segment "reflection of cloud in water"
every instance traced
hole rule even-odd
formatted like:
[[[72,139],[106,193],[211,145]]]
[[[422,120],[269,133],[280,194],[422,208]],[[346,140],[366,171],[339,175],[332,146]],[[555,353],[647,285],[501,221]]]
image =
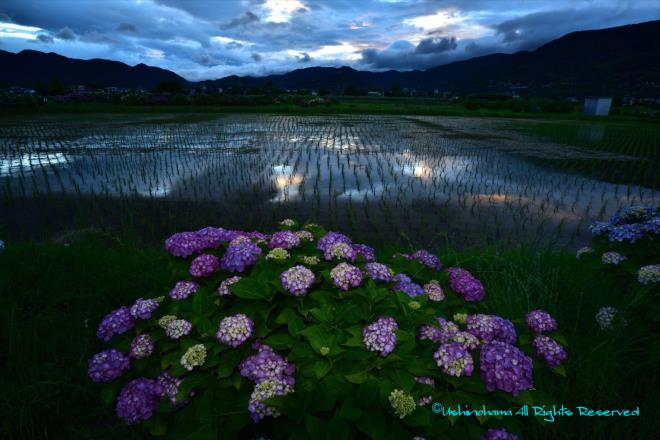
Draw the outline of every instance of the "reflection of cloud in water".
[[[299,186],[303,180],[303,175],[300,173],[294,173],[292,166],[286,165],[276,165],[272,167],[273,177],[273,181],[278,192],[277,195],[271,198],[271,202],[282,202],[294,200],[299,197]]]
[[[340,199],[348,199],[349,197],[353,200],[358,200],[363,199],[367,196],[371,196],[375,197],[383,193],[384,188],[382,184],[377,184],[372,188],[363,188],[359,190],[356,188],[349,189],[344,192],[337,197]]]
[[[62,153],[30,153],[28,154],[23,154],[18,157],[6,159],[2,159],[0,162],[0,176],[8,176],[17,172],[35,167],[45,167],[65,164],[69,162],[68,158]]]

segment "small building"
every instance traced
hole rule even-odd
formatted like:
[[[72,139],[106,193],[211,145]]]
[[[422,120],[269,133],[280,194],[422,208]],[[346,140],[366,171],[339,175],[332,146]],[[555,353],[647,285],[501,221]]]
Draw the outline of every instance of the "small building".
[[[367,96],[383,96],[383,92],[377,91],[369,91],[367,94]]]
[[[584,105],[583,109],[583,113],[588,115],[607,116],[609,112],[612,101],[612,97],[585,97]]]

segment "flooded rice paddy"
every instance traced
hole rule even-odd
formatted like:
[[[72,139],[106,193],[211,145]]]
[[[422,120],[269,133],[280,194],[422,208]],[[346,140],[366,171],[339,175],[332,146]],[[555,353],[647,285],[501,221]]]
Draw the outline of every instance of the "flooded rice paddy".
[[[589,240],[587,227],[591,220],[608,217],[624,206],[660,203],[660,192],[656,188],[609,182],[547,165],[544,159],[630,161],[641,159],[572,145],[552,144],[506,129],[506,120],[435,117],[233,115],[188,121],[160,117],[54,118],[0,121],[0,232],[8,236],[49,238],[79,228],[109,229],[119,233],[129,230],[147,240],[157,241],[175,231],[211,225],[248,229],[269,227],[286,217],[317,222],[352,233],[355,238],[376,244],[383,239],[430,247],[447,244],[460,247],[488,244],[507,246],[523,244],[558,246],[578,245]],[[583,136],[603,136],[586,127]]]

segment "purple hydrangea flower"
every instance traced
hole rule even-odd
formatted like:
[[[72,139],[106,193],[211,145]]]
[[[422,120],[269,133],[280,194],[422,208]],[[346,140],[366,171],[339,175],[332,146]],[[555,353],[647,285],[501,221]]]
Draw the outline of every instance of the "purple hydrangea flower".
[[[289,231],[280,231],[273,234],[270,239],[269,246],[270,249],[276,248],[291,249],[298,246],[300,242],[300,238],[295,232]]]
[[[595,236],[603,235],[611,230],[611,224],[608,222],[599,221],[595,221],[588,227],[589,231]]]
[[[264,403],[268,399],[274,396],[281,395],[285,395],[293,392],[293,387],[287,381],[279,379],[267,379],[256,384],[248,402],[248,410],[253,421],[257,423],[266,417],[279,417],[280,413],[275,408],[271,407]]]
[[[248,233],[247,232],[247,236],[252,239],[267,241],[269,240],[270,236],[266,234],[259,231],[253,231]]]
[[[561,364],[567,357],[567,353],[561,345],[549,337],[544,335],[537,335],[532,342],[532,347],[536,356],[544,359],[549,367],[553,368]]]
[[[608,240],[612,242],[626,242],[633,243],[645,237],[643,224],[625,224],[611,228],[608,235]]]
[[[163,386],[153,379],[143,378],[139,378],[131,381],[122,389],[117,400],[116,411],[117,415],[125,421],[129,425],[135,424],[141,421],[147,420],[151,417],[158,406],[164,393]]]
[[[423,286],[424,294],[428,294],[429,300],[434,301],[441,301],[445,299],[445,295],[442,288],[437,280],[433,280]]]
[[[375,261],[375,252],[373,248],[367,245],[363,244],[355,244],[351,246],[355,252],[357,256],[361,256],[367,262],[371,262]]]
[[[207,245],[207,241],[196,232],[181,232],[173,235],[166,240],[165,245],[165,250],[174,256],[186,258],[205,249]]]
[[[440,271],[442,267],[441,263],[437,256],[431,253],[426,250],[421,249],[414,252],[411,256],[411,258],[428,267],[436,271]]]
[[[243,314],[236,314],[236,315],[225,317],[220,323],[219,329],[216,334],[216,339],[223,344],[233,347],[237,347],[247,340],[251,336],[254,329],[254,323],[250,318]]]
[[[132,342],[130,348],[129,353],[129,357],[136,359],[144,359],[148,357],[154,352],[155,346],[151,338],[148,334],[140,334],[135,337]]]
[[[229,272],[243,272],[246,268],[256,264],[258,257],[262,252],[258,245],[251,243],[240,243],[235,245],[229,246],[222,258],[220,264],[222,269]]]
[[[410,297],[414,297],[425,294],[423,287],[413,282],[409,277],[404,274],[399,274],[394,277],[394,280],[396,283],[393,288],[394,291],[400,291],[404,293]]]
[[[229,286],[243,279],[239,276],[233,276],[231,277],[226,279],[221,282],[217,290],[219,295],[222,296],[227,296],[231,295],[231,291],[229,290]]]
[[[218,248],[227,238],[227,232],[224,228],[207,227],[197,231],[196,233],[200,240],[202,240],[205,244],[205,249]]]
[[[441,330],[437,327],[429,325],[422,325],[419,330],[419,340],[429,340],[435,342],[440,342],[442,338],[442,334]]]
[[[300,241],[304,241],[311,242],[314,240],[314,236],[311,232],[304,230],[300,230],[302,231],[297,231],[295,232],[298,237],[299,237]]]
[[[380,281],[389,282],[393,280],[393,272],[387,265],[380,263],[373,262],[365,263],[365,269],[366,275],[370,278],[375,281]]]
[[[622,209],[618,214],[613,216],[610,220],[610,223],[614,225],[618,225],[644,222],[652,218],[658,214],[655,208],[647,206],[637,205],[639,206],[632,206]]]
[[[169,322],[165,328],[165,332],[167,336],[173,339],[178,339],[183,336],[188,335],[192,329],[192,324],[186,320],[182,319],[176,319]]]
[[[149,299],[145,300],[140,297],[130,308],[130,314],[133,319],[138,319],[147,320],[151,318],[152,314],[159,306],[159,302],[154,299]]]
[[[115,349],[109,349],[96,354],[89,359],[88,364],[88,373],[93,382],[108,382],[119,378],[125,370],[130,368],[129,358],[119,351]]]
[[[470,333],[462,331],[458,331],[449,337],[449,342],[459,343],[465,348],[470,351],[472,351],[479,347],[480,343],[479,339],[475,336]]]
[[[192,276],[197,277],[207,277],[211,275],[218,270],[219,266],[220,266],[218,258],[216,256],[208,254],[204,254],[195,258],[191,263],[189,271]]]
[[[184,380],[181,378],[171,376],[166,370],[157,377],[157,382],[162,388],[162,393],[163,397],[167,397],[171,406],[177,409],[182,407],[189,403],[191,398],[195,395],[195,390],[190,391],[188,398],[177,404],[177,398],[179,387]]]
[[[357,253],[350,244],[345,243],[341,242],[337,242],[328,246],[324,252],[324,257],[326,261],[330,261],[334,259],[345,259],[350,261],[354,261],[356,259]]]
[[[134,325],[134,320],[131,315],[129,307],[122,307],[107,314],[102,321],[97,330],[97,337],[107,342],[116,334],[122,334],[131,329]]]
[[[434,358],[437,366],[442,368],[444,373],[456,377],[469,376],[473,373],[474,365],[472,357],[468,350],[460,343],[455,342],[442,344],[434,354]]]
[[[467,316],[467,332],[472,334],[485,342],[496,341],[500,341],[512,344],[516,342],[517,336],[514,326],[512,322],[501,317],[494,315],[475,314]]]
[[[352,288],[355,288],[359,286],[362,280],[362,273],[358,268],[349,264],[342,262],[337,265],[336,267],[331,270],[330,275],[335,286],[342,290],[346,291]]]
[[[281,273],[280,278],[281,283],[284,289],[295,296],[301,296],[306,294],[315,281],[315,276],[313,272],[307,268],[301,265],[297,265]]]
[[[199,286],[200,285],[193,281],[178,281],[173,289],[169,293],[170,297],[175,300],[182,300],[187,298],[198,290]]]
[[[239,366],[240,375],[256,383],[272,379],[278,379],[286,381],[289,385],[294,386],[294,380],[293,375],[295,371],[295,365],[289,362],[284,358],[278,354],[270,347],[256,340],[251,346],[259,352],[247,358],[242,361]]]
[[[328,248],[333,245],[340,242],[345,243],[350,245],[351,241],[348,237],[342,234],[335,232],[329,232],[319,239],[317,243],[317,249],[325,253]]]
[[[510,433],[503,429],[494,429],[490,428],[480,438],[480,440],[519,440],[519,437],[517,435]]]
[[[656,283],[660,283],[660,264],[655,264],[651,265],[647,265],[640,268],[637,273],[637,279],[640,284],[646,285]]]
[[[527,313],[525,320],[527,327],[533,332],[538,334],[552,331],[557,330],[558,326],[556,320],[547,312],[542,310],[533,310]]]
[[[642,224],[642,231],[648,234],[660,234],[660,216],[653,218]]]
[[[427,385],[433,387],[435,387],[435,381],[432,377],[420,376],[419,377],[415,377],[415,381],[418,383]]]
[[[396,343],[396,330],[398,329],[398,325],[394,318],[390,317],[380,317],[379,319],[365,327],[363,330],[363,341],[368,351],[379,352],[382,357],[385,357],[394,350]]]
[[[464,269],[456,267],[447,269],[449,285],[452,290],[464,296],[464,299],[469,302],[482,300],[484,296],[484,288],[481,282],[468,271]]]
[[[532,359],[527,356],[515,346],[499,341],[492,341],[484,345],[481,350],[480,357],[480,369],[481,377],[485,384],[487,390],[490,392],[498,390],[510,393],[515,396],[522,391],[533,388],[532,367]]]
[[[602,254],[601,258],[601,262],[604,264],[618,265],[619,264],[627,259],[628,258],[624,256],[617,252],[606,252]]]

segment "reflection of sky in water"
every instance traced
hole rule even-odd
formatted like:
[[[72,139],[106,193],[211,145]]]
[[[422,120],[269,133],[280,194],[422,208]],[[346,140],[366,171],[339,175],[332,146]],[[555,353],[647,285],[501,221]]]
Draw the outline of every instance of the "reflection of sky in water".
[[[35,192],[96,194],[110,197],[121,195],[179,200],[226,201],[247,194],[263,194],[261,201],[286,205],[319,203],[337,214],[341,208],[338,203],[362,204],[385,221],[392,221],[392,215],[404,215],[416,203],[427,207],[413,210],[421,224],[434,224],[443,211],[454,224],[505,222],[514,234],[517,228],[553,228],[560,222],[569,222],[582,235],[588,221],[610,215],[623,206],[641,203],[660,203],[660,195],[651,189],[605,183],[589,178],[541,167],[526,160],[468,140],[446,138],[441,134],[392,117],[330,118],[244,115],[200,123],[103,127],[97,125],[76,129],[69,124],[53,125],[47,132],[57,139],[56,143],[27,131],[0,131],[0,189],[28,197]],[[384,202],[394,208],[386,214],[379,212]]]
[[[30,172],[30,170],[48,169],[48,167],[66,164],[68,161],[67,157],[62,153],[29,153],[27,154],[22,154],[7,158],[2,158],[0,161],[0,177],[4,176],[19,175],[23,173]]]

